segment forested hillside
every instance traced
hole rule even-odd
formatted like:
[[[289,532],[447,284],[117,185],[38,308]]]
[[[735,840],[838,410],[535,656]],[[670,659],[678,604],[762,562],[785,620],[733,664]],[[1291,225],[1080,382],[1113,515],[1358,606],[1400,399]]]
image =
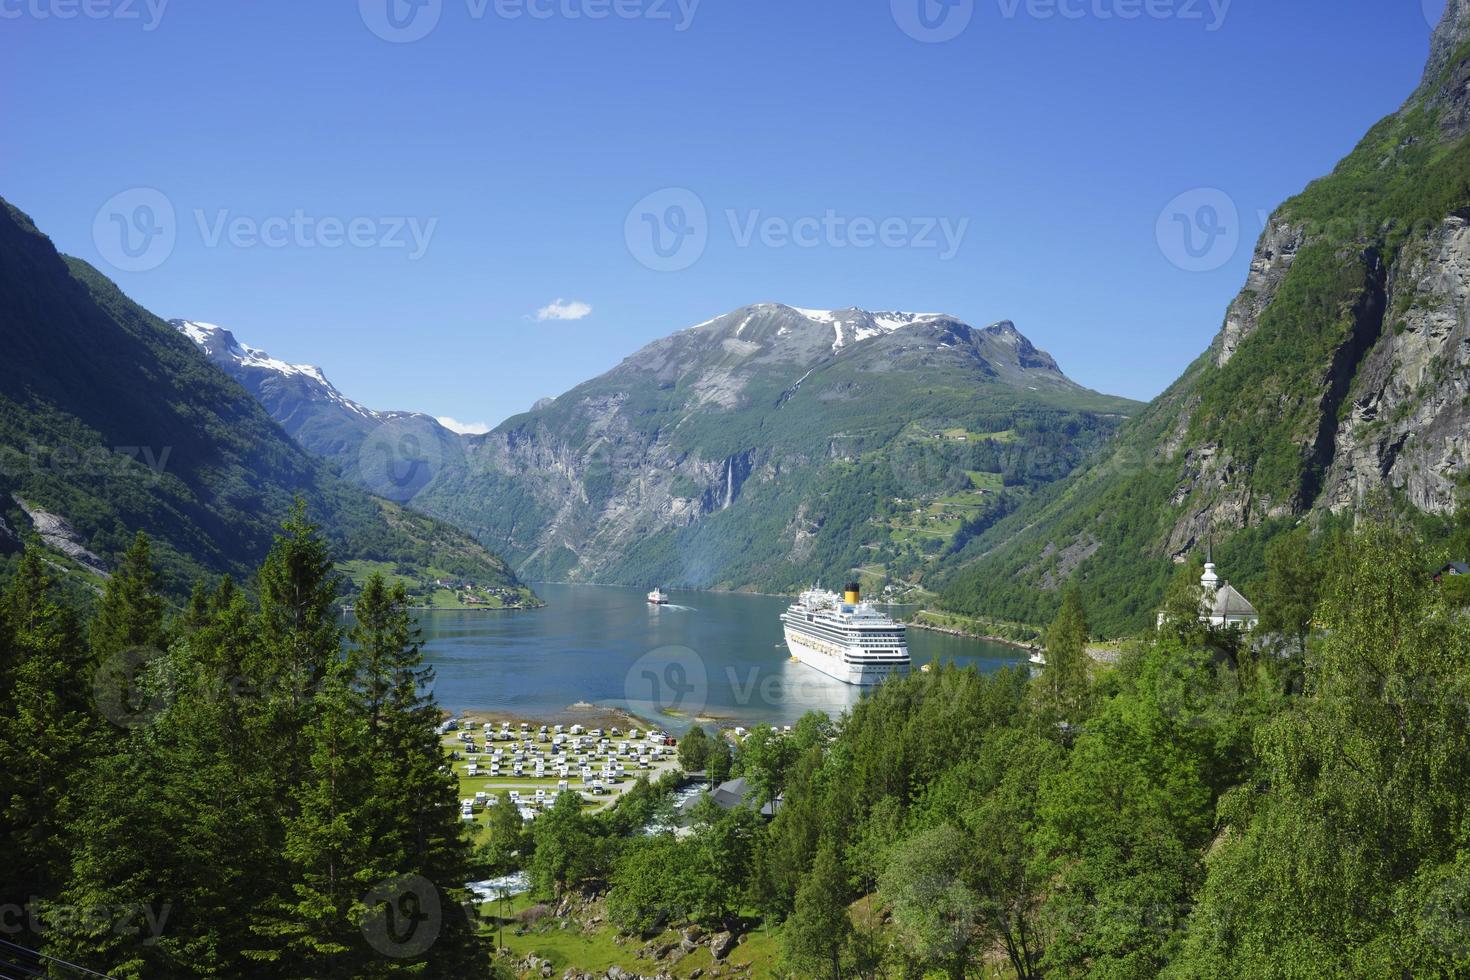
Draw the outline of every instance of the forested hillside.
[[[135,529],[149,532],[166,590],[181,598],[200,574],[230,572],[243,582],[271,545],[275,517],[286,512],[297,495],[307,499],[339,557],[377,561],[421,575],[431,569],[505,586],[518,586],[509,568],[463,533],[429,518],[398,519],[388,503],[367,495],[292,442],[256,402],[167,324],[132,302],[90,265],[62,257],[22,213],[0,200],[0,393],[0,563],[11,562],[27,539],[69,570],[72,579],[93,587],[125,550]]]
[[[703,942],[739,976],[759,949],[757,977],[1267,978],[1464,976],[1470,942],[1470,740],[1465,693],[1470,687],[1470,621],[1463,596],[1423,574],[1435,555],[1413,531],[1390,521],[1366,520],[1359,529],[1312,543],[1303,533],[1272,549],[1265,580],[1267,629],[1251,633],[1200,625],[1199,567],[1185,566],[1167,588],[1164,626],[1126,647],[1115,666],[1089,661],[1087,610],[1073,591],[1047,634],[1048,665],[1039,676],[946,667],[885,683],[839,720],[811,713],[786,734],[761,726],[727,744],[692,729],[679,746],[685,766],[748,781],[747,806],[695,806],[685,832],[637,835],[563,811],[530,829],[492,827],[491,845],[503,868],[526,867],[536,887],[517,931],[516,949],[561,950],[552,963],[576,977],[609,960],[642,975],[690,976],[709,965]],[[1470,520],[1461,515],[1457,540],[1470,542]],[[756,813],[774,802],[773,821]]]

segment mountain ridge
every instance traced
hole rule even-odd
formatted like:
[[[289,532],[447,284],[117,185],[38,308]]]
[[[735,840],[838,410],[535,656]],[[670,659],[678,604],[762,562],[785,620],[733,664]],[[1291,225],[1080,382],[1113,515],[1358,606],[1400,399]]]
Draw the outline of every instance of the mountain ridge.
[[[893,549],[892,535],[864,530],[898,497],[936,497],[944,487],[967,500],[953,507],[978,521],[1004,493],[1005,470],[1018,493],[1070,469],[1137,405],[1076,386],[1006,320],[979,330],[949,315],[806,309],[764,302],[746,306],[650,342],[604,373],[466,443],[463,459],[445,469],[412,502],[500,547],[528,577],[772,590],[793,588],[814,576],[847,574],[864,555],[880,556],[878,577],[908,578],[930,562],[913,551],[946,549],[960,524],[925,536],[928,544]],[[941,433],[973,424],[947,443]],[[1026,435],[1009,443],[1018,424]]]
[[[295,498],[303,497],[341,558],[370,560],[392,567],[438,568],[508,587],[519,587],[508,567],[460,531],[418,515],[408,515],[350,485],[288,437],[255,399],[206,359],[191,341],[124,295],[118,286],[84,261],[61,255],[24,213],[0,199],[0,374],[0,510],[6,527],[0,549],[10,553],[33,542],[82,581],[105,572],[139,529],[149,533],[165,584],[177,597],[205,575],[233,574],[244,583],[263,557]]]
[[[1111,451],[993,528],[969,548],[943,595],[950,610],[1037,623],[1049,620],[1064,587],[1080,587],[1102,633],[1128,633],[1147,627],[1171,569],[1212,539],[1221,565],[1245,585],[1262,573],[1264,547],[1275,535],[1305,522],[1318,529],[1351,517],[1367,500],[1382,494],[1416,520],[1439,521],[1456,508],[1458,481],[1470,458],[1470,130],[1470,0],[1453,0],[1435,34],[1423,82],[1400,110],[1380,121],[1336,167],[1273,212],[1255,248],[1249,274],[1209,348],[1120,434]]]

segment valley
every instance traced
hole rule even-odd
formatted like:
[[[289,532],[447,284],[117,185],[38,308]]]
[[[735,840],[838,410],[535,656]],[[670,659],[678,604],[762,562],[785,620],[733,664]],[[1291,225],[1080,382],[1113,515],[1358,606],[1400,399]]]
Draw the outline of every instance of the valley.
[[[125,22],[84,24],[35,4],[6,19],[25,96],[8,107],[16,202],[0,199],[0,977],[111,980],[1033,980],[1470,977],[1470,0],[1393,10],[1358,2],[1258,5],[1204,31],[1172,5],[1064,11],[901,0],[867,11],[735,4],[671,26],[637,4],[518,13],[363,0],[356,13],[295,4],[286,18],[204,4],[123,42]],[[1235,251],[1247,202],[1300,187]],[[911,303],[1016,316],[979,325]]]

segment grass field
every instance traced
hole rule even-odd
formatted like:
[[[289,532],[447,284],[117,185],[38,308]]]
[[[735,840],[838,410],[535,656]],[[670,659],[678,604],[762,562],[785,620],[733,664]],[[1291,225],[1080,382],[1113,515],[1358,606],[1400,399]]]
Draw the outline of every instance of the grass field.
[[[547,915],[538,925],[526,926],[522,917],[544,901],[525,894],[506,901],[502,918],[499,902],[481,905],[482,934],[502,936],[504,945],[518,961],[532,955],[552,962],[555,977],[570,969],[601,975],[614,966],[650,976],[663,971],[683,980],[698,971],[707,976],[717,964],[707,946],[698,947],[670,964],[636,956],[636,952],[651,941],[640,937],[623,937],[620,942],[617,929],[607,925],[589,932],[561,926],[563,921]],[[762,928],[746,934],[743,941],[728,955],[721,969],[730,973],[730,968],[748,965],[754,980],[773,980],[790,975],[777,969],[779,928],[768,933]],[[658,944],[677,943],[681,933],[671,928],[652,940]]]

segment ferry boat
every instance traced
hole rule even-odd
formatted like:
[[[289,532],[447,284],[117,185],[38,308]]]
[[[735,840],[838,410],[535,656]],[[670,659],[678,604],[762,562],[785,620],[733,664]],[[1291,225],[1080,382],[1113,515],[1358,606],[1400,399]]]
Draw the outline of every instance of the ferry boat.
[[[660,587],[655,587],[647,596],[648,603],[655,605],[660,605],[669,604],[670,600],[667,594],[662,591]]]
[[[877,611],[871,604],[862,601],[858,584],[847,584],[843,595],[817,589],[806,591],[782,614],[786,643],[794,659],[850,685],[873,686],[891,676],[907,674],[911,665],[906,639],[906,626]]]

